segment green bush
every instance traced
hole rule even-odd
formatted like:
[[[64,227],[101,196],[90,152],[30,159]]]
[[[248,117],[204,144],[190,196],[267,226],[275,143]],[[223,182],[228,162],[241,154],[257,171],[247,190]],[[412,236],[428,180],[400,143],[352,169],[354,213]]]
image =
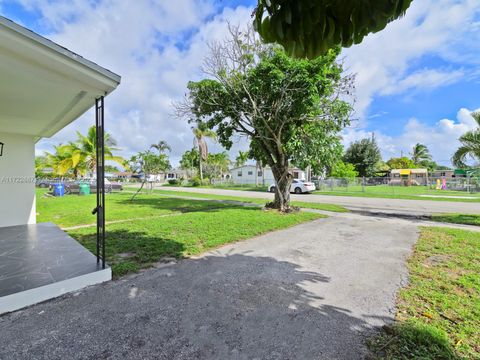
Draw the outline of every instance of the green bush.
[[[195,187],[200,186],[201,184],[201,179],[198,177],[193,177],[191,180],[191,185]]]
[[[168,180],[168,183],[171,185],[178,185],[179,183],[180,182],[176,179],[172,179]]]

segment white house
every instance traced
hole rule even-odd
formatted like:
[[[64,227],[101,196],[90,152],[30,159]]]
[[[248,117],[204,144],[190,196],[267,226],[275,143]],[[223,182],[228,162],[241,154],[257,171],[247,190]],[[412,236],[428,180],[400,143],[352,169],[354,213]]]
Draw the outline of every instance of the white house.
[[[5,18],[0,16],[0,141],[2,145],[0,160],[0,265],[0,313],[17,309],[79,288],[111,279],[111,270],[105,265],[103,253],[94,256],[52,223],[36,224],[36,209],[34,169],[35,143],[44,136],[49,138],[95,105],[95,113],[92,117],[92,123],[96,120],[98,139],[98,156],[102,153],[104,121],[104,97],[113,91],[120,83],[119,76],[49,40]],[[103,205],[102,201],[97,207],[98,241],[103,243],[100,249],[104,250],[104,228]],[[104,173],[103,165],[100,160],[97,166],[97,173]],[[97,185],[103,186],[104,177],[100,176]]]
[[[250,184],[269,185],[275,182],[273,174],[270,167],[258,168],[254,165],[246,165],[234,168],[230,170],[232,180],[234,184],[242,185],[243,184]],[[291,168],[290,172],[293,176],[294,179],[302,180],[306,180],[306,171],[296,168]]]

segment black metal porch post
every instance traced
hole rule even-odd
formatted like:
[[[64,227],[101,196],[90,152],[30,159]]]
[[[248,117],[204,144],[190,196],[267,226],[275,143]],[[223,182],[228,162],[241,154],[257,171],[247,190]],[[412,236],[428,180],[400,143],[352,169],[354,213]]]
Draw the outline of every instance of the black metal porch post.
[[[102,268],[105,268],[105,180],[104,182],[105,175],[104,164],[105,160],[104,149],[104,96],[96,99],[96,157],[96,161],[97,203],[96,213],[97,217],[97,247],[96,249],[97,263],[99,263],[101,257],[102,263]]]

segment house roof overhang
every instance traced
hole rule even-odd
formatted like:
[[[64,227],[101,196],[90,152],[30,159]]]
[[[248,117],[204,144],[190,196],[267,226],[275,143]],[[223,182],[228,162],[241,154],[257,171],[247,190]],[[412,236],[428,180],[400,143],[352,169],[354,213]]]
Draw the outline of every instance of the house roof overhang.
[[[83,114],[94,105],[95,99],[109,94],[118,86],[121,80],[120,76],[17,24],[5,18],[0,15],[0,131],[10,133],[34,136],[37,140],[43,137],[50,137]]]

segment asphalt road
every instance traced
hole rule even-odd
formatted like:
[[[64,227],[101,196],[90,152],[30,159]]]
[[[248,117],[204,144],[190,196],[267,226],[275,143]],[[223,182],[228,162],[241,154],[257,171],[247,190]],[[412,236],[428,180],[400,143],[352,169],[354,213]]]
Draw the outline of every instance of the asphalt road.
[[[417,238],[417,227],[411,222],[403,220],[356,216],[338,216],[319,220],[223,247],[199,257],[149,270],[139,275],[86,289],[79,293],[36,305],[27,309],[0,317],[0,359],[272,359],[362,359],[366,353],[365,340],[375,328],[391,321],[394,314],[395,291],[405,282],[407,274],[404,261]]]
[[[455,213],[476,214],[480,214],[480,202],[456,202],[428,200],[411,200],[361,197],[338,196],[326,195],[306,194],[296,195],[291,193],[291,199],[297,201],[337,204],[353,210],[362,211],[411,214],[418,215],[428,215],[438,213]],[[161,187],[162,190],[183,191],[223,195],[273,199],[273,194],[255,191],[247,191],[220,189],[202,188]]]

